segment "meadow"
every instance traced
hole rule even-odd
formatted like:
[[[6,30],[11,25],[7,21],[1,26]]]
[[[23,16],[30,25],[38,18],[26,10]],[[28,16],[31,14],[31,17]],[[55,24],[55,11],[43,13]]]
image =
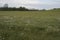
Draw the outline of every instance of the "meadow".
[[[0,40],[60,40],[60,10],[49,10],[47,11],[0,11]]]

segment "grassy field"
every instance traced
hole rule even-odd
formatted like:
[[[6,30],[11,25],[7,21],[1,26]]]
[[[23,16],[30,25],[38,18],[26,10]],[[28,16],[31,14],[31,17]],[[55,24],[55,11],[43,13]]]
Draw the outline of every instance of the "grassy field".
[[[0,40],[60,40],[60,10],[51,10],[49,11],[0,11]]]

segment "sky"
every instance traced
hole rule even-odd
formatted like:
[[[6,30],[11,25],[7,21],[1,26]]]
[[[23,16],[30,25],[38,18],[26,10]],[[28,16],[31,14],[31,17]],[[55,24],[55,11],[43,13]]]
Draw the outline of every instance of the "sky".
[[[4,4],[8,4],[10,8],[11,7],[18,7],[23,6],[27,8],[31,8],[40,9],[49,9],[56,8],[60,8],[60,0],[0,0],[0,7],[4,5]]]

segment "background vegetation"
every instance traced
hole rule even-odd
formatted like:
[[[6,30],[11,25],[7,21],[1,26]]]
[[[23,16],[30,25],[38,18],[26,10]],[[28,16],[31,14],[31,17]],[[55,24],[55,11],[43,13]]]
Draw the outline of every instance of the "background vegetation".
[[[2,7],[0,7],[0,11],[38,11],[38,9],[29,9],[25,7],[18,7],[20,8],[12,7],[8,7],[8,4],[4,4],[4,6]]]

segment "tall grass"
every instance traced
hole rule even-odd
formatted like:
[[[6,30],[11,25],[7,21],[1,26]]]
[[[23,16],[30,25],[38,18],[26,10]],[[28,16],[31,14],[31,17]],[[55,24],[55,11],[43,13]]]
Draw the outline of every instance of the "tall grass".
[[[60,11],[56,10],[52,11],[52,10],[48,11],[0,11],[0,40],[60,40]]]

